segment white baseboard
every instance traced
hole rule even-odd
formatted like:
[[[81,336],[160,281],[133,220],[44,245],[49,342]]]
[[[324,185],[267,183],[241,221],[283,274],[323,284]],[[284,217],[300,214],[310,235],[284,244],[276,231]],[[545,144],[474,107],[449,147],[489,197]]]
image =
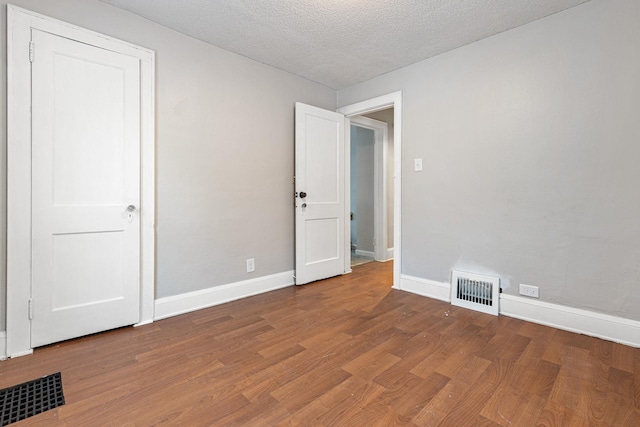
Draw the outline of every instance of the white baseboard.
[[[393,259],[394,257],[394,248],[387,248],[386,253],[386,259],[389,260]]]
[[[157,299],[155,303],[155,315],[154,319],[158,320],[213,306],[239,299],[294,285],[293,271],[285,272],[234,283],[227,284],[189,293]]]
[[[139,327],[147,325],[153,323],[154,319],[149,319],[151,320],[146,320],[133,325],[133,327]]]
[[[640,321],[633,320],[586,310],[544,302],[525,297],[500,294],[500,314],[539,324],[586,335],[596,337],[634,347],[640,348]],[[440,300],[450,303],[450,284],[405,275],[401,275],[399,290],[405,291]]]
[[[4,331],[0,331],[0,360],[4,360],[7,358],[6,353],[6,332]]]
[[[399,289],[409,292],[447,302],[450,302],[450,283],[444,283],[406,275],[401,275],[400,280],[400,285]]]
[[[633,320],[605,314],[571,307],[534,300],[530,298],[502,294],[500,301],[500,314],[560,329],[600,338],[630,346],[640,348],[640,321]]]
[[[355,252],[356,255],[365,256],[374,258],[375,257],[375,253],[374,252],[361,250],[356,249]]]

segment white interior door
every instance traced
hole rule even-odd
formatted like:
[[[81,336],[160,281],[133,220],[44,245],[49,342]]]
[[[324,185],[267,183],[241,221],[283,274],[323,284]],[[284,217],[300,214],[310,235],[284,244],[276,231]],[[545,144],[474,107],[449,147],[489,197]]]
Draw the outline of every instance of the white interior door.
[[[345,256],[345,196],[344,192],[345,154],[345,117],[341,114],[299,103],[295,104],[295,181],[296,201],[295,205],[296,233],[296,284],[299,285],[334,276],[344,274]]]
[[[140,64],[139,59],[33,29],[32,100],[32,300],[31,346],[34,347],[138,322],[140,305],[140,221],[138,208],[140,201]]]

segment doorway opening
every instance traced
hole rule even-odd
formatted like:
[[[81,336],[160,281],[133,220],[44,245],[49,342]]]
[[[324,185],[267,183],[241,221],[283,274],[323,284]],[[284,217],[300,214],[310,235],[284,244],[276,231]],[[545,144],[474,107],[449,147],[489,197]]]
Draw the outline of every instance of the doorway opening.
[[[379,236],[386,236],[389,244],[376,245],[374,252],[381,251],[380,260],[393,258],[393,288],[400,289],[401,245],[401,184],[402,92],[396,92],[342,107],[334,112],[296,102],[295,153],[295,193],[296,231],[295,284],[301,285],[317,280],[351,272],[351,238],[351,221],[347,220],[350,216],[351,199],[350,188],[350,127],[352,119],[389,109],[393,119],[393,139],[392,172],[386,174],[391,183],[386,196],[394,201],[386,205],[393,213],[387,221],[387,229],[393,224],[392,232],[380,232]],[[311,137],[325,142],[307,141]],[[383,183],[376,188],[385,188]],[[308,159],[315,159],[309,165]],[[381,219],[386,211],[382,210]]]
[[[350,118],[349,166],[350,192],[350,263],[352,267],[374,261],[383,262],[393,259],[393,131],[394,111],[392,107],[376,112]]]
[[[393,131],[388,133],[393,136],[393,171],[389,177],[393,184],[389,186],[393,192],[390,196],[392,200],[393,218],[389,223],[393,228],[392,235],[388,236],[393,246],[393,288],[401,290],[401,258],[402,254],[401,237],[401,207],[402,147],[402,91],[384,95],[338,108],[338,112],[342,114],[348,119],[347,123],[356,116],[368,115],[392,108],[393,112]],[[345,221],[345,233],[344,246],[346,254],[350,252],[350,242],[348,237],[350,233],[350,221]],[[346,215],[349,215],[350,196],[348,183],[346,189]],[[345,272],[351,272],[350,259],[345,256]],[[346,144],[345,157],[348,159],[350,154],[348,144]],[[349,172],[345,178],[349,180]],[[347,160],[346,167],[350,164]]]

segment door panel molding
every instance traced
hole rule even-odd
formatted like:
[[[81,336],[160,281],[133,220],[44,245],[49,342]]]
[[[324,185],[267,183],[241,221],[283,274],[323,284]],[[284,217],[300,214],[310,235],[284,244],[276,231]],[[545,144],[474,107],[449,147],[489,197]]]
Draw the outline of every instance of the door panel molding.
[[[152,322],[154,317],[155,269],[155,117],[154,107],[155,101],[154,83],[155,55],[153,51],[26,10],[12,5],[7,5],[7,80],[8,157],[7,208],[7,308],[6,355],[11,358],[31,353],[30,339],[31,335],[30,309],[31,287],[31,206],[32,202],[31,185],[31,85],[30,44],[32,28],[136,58],[140,61],[141,145],[141,200],[140,207],[141,233],[140,321],[138,325]]]

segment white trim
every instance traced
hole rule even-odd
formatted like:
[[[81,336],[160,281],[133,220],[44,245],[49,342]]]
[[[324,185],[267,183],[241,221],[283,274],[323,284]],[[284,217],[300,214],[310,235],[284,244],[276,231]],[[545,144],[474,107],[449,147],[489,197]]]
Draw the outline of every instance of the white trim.
[[[30,113],[31,91],[30,63],[28,57],[31,30],[36,29],[138,58],[141,62],[141,218],[141,292],[140,323],[147,323],[153,320],[155,284],[155,102],[155,53],[150,50],[32,12],[12,5],[7,5],[7,124],[7,153],[7,311],[6,354],[10,357],[32,353],[30,341],[30,322],[28,318],[28,301],[31,296],[31,123]]]
[[[29,349],[31,350],[28,350],[11,354],[10,358],[15,358],[29,355],[33,354],[33,349]],[[7,360],[9,358],[8,354],[7,356]]]
[[[402,186],[401,180],[402,176],[402,91],[389,94],[339,108],[338,112],[344,114],[347,118],[382,110],[388,108],[394,108],[394,238],[393,247],[399,249],[394,254],[394,264],[393,287],[397,289],[401,289],[401,279],[400,275],[401,269],[401,218],[402,196],[401,192]],[[348,239],[345,239],[347,244],[349,244]],[[349,125],[348,121],[345,127]],[[347,202],[347,206],[351,205]]]
[[[6,344],[7,340],[6,339],[6,331],[0,331],[0,361],[8,360],[8,356]],[[25,351],[11,354],[11,357],[14,358],[29,355],[33,353],[34,350],[30,349]]]
[[[0,331],[0,361],[5,360],[6,360],[6,332],[2,331]]]
[[[401,277],[399,289],[405,291],[450,303],[450,289],[451,287],[449,283],[443,283],[421,278],[411,276],[402,274]]]
[[[357,255],[364,256],[374,258],[375,260],[375,253],[370,251],[358,250],[356,248],[355,253]]]
[[[367,129],[374,131],[374,240],[375,244],[374,249],[374,257],[376,261],[382,261],[386,260],[386,251],[388,239],[387,226],[387,180],[388,172],[387,168],[388,124],[381,121],[362,116],[355,116],[350,119],[351,125]],[[345,174],[350,176],[350,164],[345,164],[346,171]]]
[[[156,126],[155,117],[156,94],[155,89],[155,51],[149,51],[151,55],[150,60],[141,62],[141,193],[141,206],[145,208],[140,210],[141,218],[140,230],[141,234],[141,272],[140,321],[136,326],[140,326],[152,322],[154,318],[156,249],[155,232],[156,226],[155,222],[156,208],[156,157],[155,142],[156,138],[155,131]]]
[[[158,299],[155,303],[155,320],[158,320],[194,311],[255,295],[256,295],[294,285],[293,274],[293,270],[281,273],[257,278],[213,287],[198,291]]]
[[[525,297],[500,294],[500,314],[511,317],[568,331],[596,337],[634,347],[640,348],[640,321],[633,320],[566,306],[544,302]],[[401,290],[443,301],[450,302],[450,283],[443,283],[410,276],[401,275]]]
[[[540,301],[524,297],[502,294],[500,304],[500,313],[504,315],[568,331],[596,337],[634,347],[640,348],[640,321],[633,320],[591,311],[555,304]]]
[[[351,120],[349,117],[344,117],[344,145],[343,149],[344,157],[343,179],[344,183],[344,192],[343,192],[345,207],[344,233],[343,250],[345,254],[344,261],[344,270],[345,274],[352,272],[351,265],[351,208],[351,183],[350,170],[351,158],[350,154],[351,140],[350,136]]]
[[[386,260],[388,261],[394,259],[394,248],[387,248],[386,253]]]
[[[30,80],[24,78],[30,75],[30,66],[23,58],[28,54],[17,51],[28,49],[30,38],[30,30],[24,31],[26,17],[12,5],[7,5],[7,263],[6,316],[7,320],[6,343],[6,355],[10,357],[30,350],[30,323],[28,319],[28,300],[30,296],[30,259],[31,255],[30,220],[31,154],[30,149],[31,134],[30,123]],[[17,79],[21,82],[19,86],[13,81]],[[23,236],[22,240],[14,236]]]

